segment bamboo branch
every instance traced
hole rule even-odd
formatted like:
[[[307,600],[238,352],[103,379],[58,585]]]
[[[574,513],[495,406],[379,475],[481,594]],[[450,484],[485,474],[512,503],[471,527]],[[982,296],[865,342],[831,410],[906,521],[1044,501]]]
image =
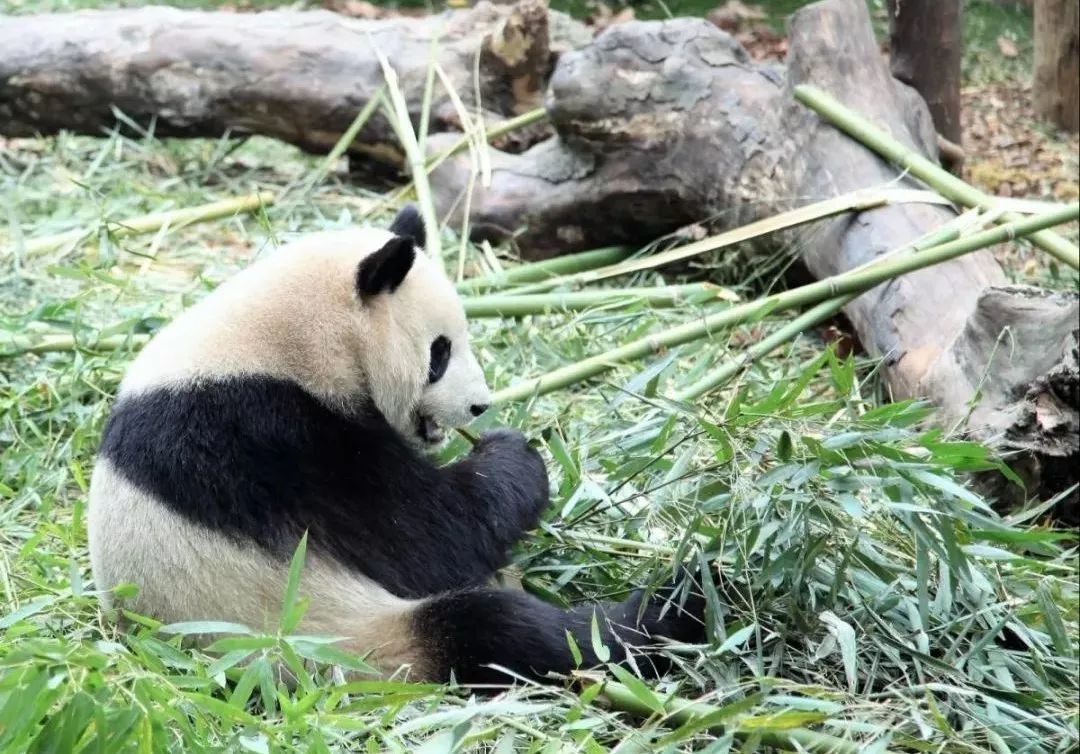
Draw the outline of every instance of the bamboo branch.
[[[125,220],[107,220],[103,222],[112,236],[123,237],[155,232],[164,227],[175,229],[196,223],[214,220],[240,213],[254,211],[274,202],[274,194],[269,191],[226,199],[202,205],[133,217]],[[23,248],[23,253],[29,256],[42,254],[75,244],[82,240],[95,234],[97,230],[84,228],[29,240]]]
[[[675,394],[674,399],[680,402],[689,402],[726,383],[777,348],[837,313],[860,294],[853,293],[825,300],[761,340],[749,346],[736,357],[725,361],[722,365],[699,380]]]
[[[533,124],[547,119],[548,115],[544,108],[538,108],[492,125],[484,131],[484,139],[488,142]],[[469,142],[469,134],[465,133],[459,140],[446,150],[428,160],[426,168],[429,172],[466,147]]]
[[[598,269],[588,270],[539,283],[519,292],[534,292],[564,285],[580,285],[678,262],[707,252],[714,251],[780,231],[817,221],[848,212],[859,212],[902,202],[943,203],[942,199],[932,192],[890,188],[877,188],[859,190],[808,205],[748,224],[684,246],[638,259],[621,262]]]
[[[489,126],[483,133],[484,140],[487,142],[546,119],[548,114],[544,108],[539,108]],[[431,157],[426,161],[425,174],[429,173],[451,157],[467,147],[470,141],[470,133],[465,133],[459,140],[441,153]],[[405,200],[416,188],[415,180],[402,186],[391,194],[387,204],[397,204]]]
[[[649,354],[709,336],[715,331],[762,317],[770,313],[819,303],[829,298],[862,292],[890,279],[1013,238],[1027,236],[1042,229],[1077,220],[1080,216],[1080,204],[1074,204],[1051,212],[993,228],[932,248],[921,254],[904,256],[824,279],[808,285],[735,306],[693,321],[642,338],[535,378],[522,381],[497,392],[492,402],[502,404],[561,389],[609,370],[619,364],[645,357]]]
[[[528,295],[485,295],[463,299],[466,316],[473,318],[496,317],[518,317],[555,312],[575,312],[608,305],[624,305],[636,303],[655,308],[664,308],[684,304],[702,304],[717,300],[738,301],[738,297],[727,289],[707,283],[654,287],[612,289]]]
[[[654,308],[672,307],[679,305],[703,305],[718,300],[733,301],[739,299],[727,289],[707,283],[647,288],[611,289],[556,294],[465,297],[462,301],[466,316],[472,318],[512,318],[556,312],[575,312],[606,306],[624,306],[635,303]],[[0,337],[0,359],[27,354],[40,354],[80,349],[99,352],[115,350],[127,346],[138,348],[145,344],[150,336],[143,334],[100,336],[77,336],[67,333],[47,333],[34,337],[20,335],[7,338]]]
[[[409,115],[407,104],[399,84],[397,74],[382,51],[372,41],[371,46],[377,56],[384,75],[389,103],[386,109],[386,114],[405,152],[416,193],[417,201],[426,229],[425,253],[441,267],[443,263],[440,227],[435,209],[434,201],[427,173],[425,158],[421,151],[417,135],[414,131]]]
[[[613,246],[566,255],[532,263],[517,265],[507,270],[461,281],[457,285],[457,291],[464,294],[486,289],[503,288],[525,283],[531,283],[612,264],[622,261],[633,251],[629,247]]]
[[[332,149],[321,162],[319,166],[306,183],[303,193],[307,194],[328,175],[332,168],[353,143],[357,136],[381,104],[385,104],[385,94],[386,88],[385,83],[359,111],[349,126],[339,138]]]
[[[114,351],[128,345],[135,349],[142,347],[151,337],[146,334],[136,334],[116,335],[100,337],[96,336],[80,337],[66,333],[49,333],[37,337],[17,336],[6,338],[0,337],[0,358],[9,358],[29,354],[41,355],[55,352],[80,350],[103,352]]]
[[[739,727],[738,720],[721,722],[705,722],[722,716],[723,708],[703,702],[695,702],[681,697],[671,696],[664,698],[657,694],[657,700],[662,709],[665,722],[677,726],[692,725],[700,721],[701,729],[716,733],[730,732],[741,741],[756,735],[764,745],[787,751],[799,751],[803,750],[817,754],[858,754],[864,750],[864,745],[831,735],[802,728],[770,728],[765,726]],[[625,684],[605,680],[598,698],[605,701],[612,707],[642,717],[649,718],[661,712],[637,697]],[[889,754],[889,750],[881,749],[882,754]]]
[[[851,293],[827,299],[745,350],[739,356],[727,360],[717,368],[694,383],[675,394],[674,399],[681,402],[689,402],[726,383],[775,349],[832,316],[857,297],[860,293]],[[979,216],[978,210],[970,210],[943,227],[928,233],[904,246],[893,250],[857,267],[853,271],[867,269],[886,262],[893,257],[923,251],[957,239],[962,228],[970,229],[974,223],[992,222],[997,215]]]
[[[817,114],[837,128],[932,187],[943,196],[963,206],[993,210],[997,208],[998,200],[952,175],[926,157],[903,145],[859,115],[826,93],[812,86],[803,84],[795,87],[794,96],[798,101],[814,110]],[[1080,270],[1080,249],[1056,233],[1049,231],[1042,231],[1029,236],[1032,242],[1075,270]],[[1001,220],[1014,223],[1020,217],[1013,213],[1004,213]]]

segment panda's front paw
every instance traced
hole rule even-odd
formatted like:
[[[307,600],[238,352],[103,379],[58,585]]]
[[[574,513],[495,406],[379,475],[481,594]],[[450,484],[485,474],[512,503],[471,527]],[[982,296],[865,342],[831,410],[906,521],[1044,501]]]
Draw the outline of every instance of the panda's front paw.
[[[473,455],[480,457],[496,478],[506,480],[518,494],[518,502],[529,525],[535,524],[540,514],[549,504],[549,480],[544,462],[539,452],[529,445],[527,438],[519,431],[507,428],[500,428],[485,433],[473,448]]]

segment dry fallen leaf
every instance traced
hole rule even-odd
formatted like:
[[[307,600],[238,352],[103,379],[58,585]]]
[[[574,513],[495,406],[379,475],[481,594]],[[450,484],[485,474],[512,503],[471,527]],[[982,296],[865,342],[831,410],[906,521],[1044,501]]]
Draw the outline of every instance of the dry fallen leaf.
[[[707,14],[707,19],[716,26],[730,32],[736,31],[747,21],[761,21],[767,17],[765,12],[759,8],[748,6],[738,0],[730,0],[721,6],[714,9]]]
[[[1016,43],[1004,36],[998,36],[996,41],[1000,52],[1005,58],[1015,58],[1019,53]]]

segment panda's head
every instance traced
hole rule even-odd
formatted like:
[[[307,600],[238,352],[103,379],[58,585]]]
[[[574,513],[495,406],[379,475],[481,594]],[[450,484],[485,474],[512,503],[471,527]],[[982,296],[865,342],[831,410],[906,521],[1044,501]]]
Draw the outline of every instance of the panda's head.
[[[426,446],[443,440],[445,429],[464,425],[487,410],[491,396],[482,370],[471,349],[464,310],[455,288],[438,266],[424,254],[425,234],[423,222],[415,208],[407,205],[394,220],[384,242],[361,258],[355,269],[356,312],[361,340],[358,355],[372,402],[403,436]]]

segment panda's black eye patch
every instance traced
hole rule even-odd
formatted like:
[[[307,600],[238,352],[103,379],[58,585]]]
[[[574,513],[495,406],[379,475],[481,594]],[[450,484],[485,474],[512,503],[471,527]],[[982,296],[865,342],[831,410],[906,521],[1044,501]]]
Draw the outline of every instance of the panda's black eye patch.
[[[439,335],[431,344],[430,351],[429,373],[428,378],[429,384],[435,383],[442,378],[447,369],[451,353],[451,341],[444,336]]]

